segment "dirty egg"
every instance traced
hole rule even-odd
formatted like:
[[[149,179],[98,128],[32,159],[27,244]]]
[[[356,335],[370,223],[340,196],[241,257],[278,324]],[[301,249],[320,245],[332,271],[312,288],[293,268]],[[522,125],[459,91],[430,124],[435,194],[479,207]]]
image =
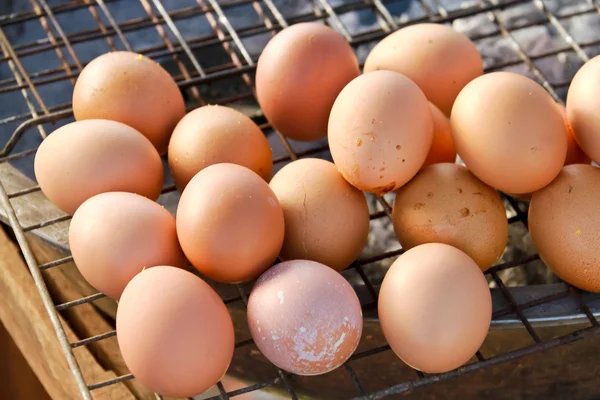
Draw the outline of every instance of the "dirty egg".
[[[257,281],[251,292],[248,303],[248,322],[252,336],[258,348],[269,361],[284,370],[300,375],[317,375],[326,373],[342,365],[352,354],[358,345],[362,331],[362,315],[360,303],[353,289],[343,276],[327,266],[316,262],[303,260],[295,260],[281,263],[267,270]]]

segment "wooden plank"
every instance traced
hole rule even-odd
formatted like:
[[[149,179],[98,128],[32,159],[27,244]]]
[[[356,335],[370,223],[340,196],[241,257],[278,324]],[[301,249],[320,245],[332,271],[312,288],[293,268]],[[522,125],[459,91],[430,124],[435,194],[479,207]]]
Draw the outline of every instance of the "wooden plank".
[[[62,314],[79,338],[87,338],[114,330],[114,325],[108,322],[97,310],[93,305],[88,303],[66,310]],[[72,280],[73,274],[66,273],[72,269],[76,269],[74,263],[66,264],[43,271],[44,278],[55,302],[64,302],[83,297],[78,283]],[[88,349],[105,369],[114,371],[118,375],[124,375],[130,373],[121,355],[116,338],[112,337],[87,345]],[[61,257],[60,253],[39,240],[35,235],[28,235],[28,241],[31,249],[39,264],[52,261]],[[136,380],[126,381],[125,385],[140,399],[155,399],[155,395]]]
[[[7,237],[4,231],[0,229],[0,317],[6,329],[50,396],[54,399],[66,400],[80,399],[80,395],[57,338],[33,281],[17,248]],[[74,352],[87,383],[91,383],[105,380],[117,376],[112,372],[107,372],[96,361],[88,349],[81,347]],[[135,398],[125,385],[121,383],[92,392],[94,399],[127,400]],[[78,340],[77,336],[61,318],[68,339],[72,342]]]

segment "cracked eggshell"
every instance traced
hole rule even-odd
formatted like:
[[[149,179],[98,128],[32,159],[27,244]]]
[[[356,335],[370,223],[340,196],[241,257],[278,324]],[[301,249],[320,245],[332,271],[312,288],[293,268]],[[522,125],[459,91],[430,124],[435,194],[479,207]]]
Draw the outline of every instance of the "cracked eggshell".
[[[600,292],[600,233],[597,229],[600,225],[600,169],[590,165],[576,164],[564,167],[556,179],[542,190],[533,193],[529,208],[529,227],[532,240],[542,260],[562,279],[581,289],[593,292]]]
[[[348,84],[342,91],[334,103],[329,119],[328,140],[333,160],[345,179],[358,189],[380,195],[387,193],[400,187],[410,180],[421,168],[430,150],[433,136],[433,120],[429,103],[423,93],[416,84],[406,77],[398,73],[389,71],[375,71],[360,76]]]
[[[456,164],[442,163],[432,165],[423,169],[407,184],[398,190],[394,201],[392,217],[395,232],[403,248],[408,249],[426,243],[443,243],[451,245],[463,251],[477,262],[480,268],[484,271],[493,265],[503,253],[508,239],[508,222],[502,200],[496,191],[479,180],[463,166]]]
[[[246,167],[234,164],[222,163],[212,165],[202,170],[192,178],[183,192],[177,209],[176,220],[177,233],[185,255],[195,268],[204,275],[219,282],[234,283],[255,279],[275,261],[282,245],[284,234],[284,218],[282,209],[275,195],[267,183],[258,175]]]
[[[340,271],[349,266],[360,254],[367,240],[370,220],[368,207],[364,194],[346,181],[331,162],[320,159],[300,159],[285,166],[272,179],[270,186],[278,198],[284,212],[285,224],[285,236],[280,255],[281,260],[305,259],[319,262]]]
[[[253,339],[259,349],[267,359],[280,368],[299,375],[317,375],[326,373],[342,365],[352,354],[358,345],[362,331],[362,315],[360,303],[352,287],[339,273],[320,263],[304,260],[294,260],[281,263],[266,271],[257,281],[251,292],[248,303],[248,322]]]
[[[557,176],[565,162],[567,151],[567,132],[560,111],[552,97],[536,82],[524,76],[509,72],[493,72],[477,78],[468,84],[459,94],[452,109],[451,121],[452,133],[458,154],[474,175],[487,184],[506,193],[520,194],[533,192],[547,185]]]

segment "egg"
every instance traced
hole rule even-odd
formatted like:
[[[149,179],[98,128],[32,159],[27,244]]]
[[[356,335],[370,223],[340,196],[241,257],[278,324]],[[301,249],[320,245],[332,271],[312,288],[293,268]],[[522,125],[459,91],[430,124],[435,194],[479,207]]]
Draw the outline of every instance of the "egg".
[[[474,175],[487,184],[504,192],[518,194],[529,193],[540,189],[548,184],[557,176],[565,161],[567,149],[567,132],[559,110],[551,96],[537,83],[524,76],[508,72],[494,72],[475,79],[464,88],[457,98],[452,111],[451,120],[452,133],[458,154]]]
[[[456,148],[453,141],[450,123],[447,117],[434,105],[430,103],[433,125],[433,134],[432,143],[428,154],[423,164],[423,167],[437,163],[454,163],[456,160]]]
[[[282,134],[294,140],[309,141],[325,137],[327,133],[327,122],[331,108],[337,96],[347,83],[359,75],[358,61],[352,49],[344,37],[332,29],[320,23],[308,22],[292,25],[282,30],[269,41],[259,58],[256,71],[256,91],[258,100],[266,117],[273,127]]]
[[[140,54],[122,51],[103,54],[96,58],[84,67],[77,80],[74,88],[72,106],[76,120],[105,119],[117,121],[133,127],[147,137],[161,154],[166,153],[170,136],[177,123],[185,115],[185,106],[182,94],[172,77],[156,62]]]
[[[267,181],[271,178],[272,166],[272,151],[266,138],[258,126],[249,118],[240,112],[228,107],[218,106],[203,106],[189,113],[178,123],[169,142],[168,159],[170,170],[177,187],[181,192],[196,173],[210,165],[220,163],[232,163],[244,166],[254,171]]]
[[[596,56],[582,66],[575,75],[569,87],[566,104],[567,116],[573,130],[574,137],[581,149],[596,163],[600,163],[600,121],[597,116],[600,103],[595,89],[600,83],[600,56]]]
[[[368,207],[364,194],[349,184],[341,175],[333,163],[324,160],[308,158],[295,161],[285,166],[273,177],[270,186],[277,197],[284,212],[285,226],[285,234],[280,256],[281,260],[305,259],[319,262],[340,271],[350,265],[360,254],[367,240],[370,220]]]
[[[590,164],[591,160],[581,149],[577,143],[574,136],[572,128],[567,116],[566,108],[563,106],[558,104],[558,106],[564,121],[567,133],[567,140],[568,138],[567,147],[567,153],[564,165],[579,164]]]
[[[71,216],[84,201],[97,194],[113,191],[122,191],[135,193],[156,201],[161,191],[164,175],[163,166],[160,157],[153,146],[141,133],[130,127],[118,122],[106,120],[87,120],[70,123],[59,128],[50,134],[39,147],[36,153],[34,167],[36,178],[43,192],[51,202]]]
[[[395,261],[386,274],[381,286],[378,302],[378,311],[382,330],[389,344],[396,355],[412,368],[428,373],[443,373],[459,367],[468,362],[475,354],[483,343],[490,325],[492,310],[491,295],[485,278],[475,262],[463,252],[449,245],[436,243],[429,243],[410,249]]]
[[[333,106],[329,120],[328,136],[330,149],[334,162],[345,179],[358,189],[381,195],[401,187],[413,177],[423,165],[432,143],[433,124],[430,106],[422,92],[414,82],[400,74],[388,71],[376,71],[362,75],[351,82],[340,93]]]
[[[410,182],[398,190],[393,206],[392,219],[395,231],[403,248],[409,249],[425,243],[443,243],[454,246],[467,254],[484,270],[492,266],[504,252],[508,237],[508,222],[502,200],[496,191],[479,180],[463,166],[457,164],[443,163],[429,166],[420,171]]]
[[[137,380],[152,391],[164,396],[188,398],[202,393],[214,386],[226,373],[234,353],[234,331],[231,318],[222,300],[209,285],[191,273],[181,269],[168,266],[157,266],[137,274],[125,289],[118,305],[116,320],[116,330],[119,347],[125,363]]]
[[[205,276],[220,282],[235,283],[255,279],[274,262],[282,246],[284,235],[284,218],[282,209],[275,195],[267,183],[258,175],[246,167],[228,163],[213,164],[201,170],[188,184],[183,192],[177,209],[176,222],[178,236],[185,255],[195,268]]]
[[[467,36],[441,24],[423,23],[409,26],[401,29],[391,34],[378,43],[369,54],[365,62],[364,71],[387,70],[401,73],[415,82],[421,89],[427,98],[445,114],[450,115],[453,104],[458,94],[466,84],[483,74],[483,62],[477,49]]]
[[[94,196],[84,202],[77,210],[72,219],[69,230],[69,244],[74,261],[84,278],[99,291],[118,300],[128,282],[143,269],[160,265],[169,265],[184,267],[188,265],[180,247],[176,233],[175,218],[164,208],[155,202],[137,194],[122,192],[109,192]]]
[[[576,164],[564,167],[556,179],[549,185],[540,191],[533,193],[529,208],[529,228],[533,242],[542,260],[562,279],[581,289],[593,292],[600,292],[600,233],[597,228],[600,224],[600,204],[598,200],[600,193],[600,169],[590,165]]]
[[[251,292],[248,302],[247,318],[252,337],[258,348],[267,359],[281,369],[299,375],[317,375],[326,373],[335,369],[344,363],[352,354],[358,345],[362,331],[362,315],[360,303],[352,287],[339,273],[320,263],[304,260],[293,260],[278,264],[267,271],[258,279]]]

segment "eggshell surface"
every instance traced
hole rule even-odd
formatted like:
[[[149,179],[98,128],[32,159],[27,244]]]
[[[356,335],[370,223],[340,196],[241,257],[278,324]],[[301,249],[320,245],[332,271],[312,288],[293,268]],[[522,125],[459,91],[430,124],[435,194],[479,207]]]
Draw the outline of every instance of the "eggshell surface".
[[[191,397],[202,393],[214,386],[225,374],[232,359],[234,348],[234,329],[229,313],[223,302],[210,286],[199,278],[182,269],[166,266],[158,266],[139,273],[126,287],[119,303],[116,319],[117,340],[125,363],[137,380],[150,389],[164,396],[181,397]]]
[[[131,52],[119,51],[104,54],[91,61],[81,72],[75,84],[73,95],[73,110],[76,120],[105,119],[117,121],[133,127],[147,137],[161,155],[166,152],[170,136],[177,123],[185,114],[185,106],[181,92],[172,77],[156,62],[142,55]]]
[[[256,73],[256,88],[258,100],[265,115],[274,128],[291,139],[302,141],[309,141],[321,138],[326,136],[328,119],[331,108],[337,96],[347,83],[359,75],[358,61],[351,47],[341,34],[322,24],[313,22],[294,24],[284,29],[271,39],[259,57]]]
[[[583,151],[596,163],[600,163],[600,119],[598,116],[598,111],[600,107],[600,100],[595,89],[600,85],[600,57],[596,56],[584,64],[575,75],[569,87],[566,105],[568,119],[572,127],[575,139]]]
[[[345,179],[358,189],[380,195],[387,193],[400,187],[411,179],[423,165],[431,146],[433,133],[433,123],[429,103],[417,85],[403,75],[388,71],[376,71],[362,75],[351,82],[344,88],[336,100],[330,115],[328,135],[330,149],[334,162]]]
[[[162,188],[164,172],[160,157],[150,142],[140,133],[128,126],[118,122],[106,120],[88,120],[70,123],[57,129],[44,140],[37,150],[34,167],[36,178],[43,192],[52,203],[67,213],[72,215],[84,201],[97,194],[114,191],[132,192],[154,200],[158,198]]]
[[[451,128],[449,120],[436,106],[430,103],[433,125],[433,134],[432,143],[428,154],[423,164],[423,167],[433,164],[440,163],[454,163],[456,160],[456,148],[453,141]]]
[[[299,375],[316,375],[326,373],[342,365],[352,354],[358,345],[362,330],[362,314],[359,301],[352,287],[339,273],[324,265],[312,261],[294,260],[281,263],[266,271],[257,281],[248,300],[248,322],[252,336],[258,348],[267,359],[280,368]]]
[[[572,128],[567,115],[566,108],[561,105],[556,105],[558,106],[564,121],[568,137],[567,148],[567,153],[564,165],[579,164],[590,164],[591,160],[583,151],[576,142]]]
[[[600,230],[600,204],[597,199],[600,194],[600,169],[590,165],[577,164],[564,167],[556,179],[548,186],[532,195],[529,210],[529,228],[533,242],[542,260],[562,279],[581,289],[593,292],[600,292]]]
[[[333,163],[319,159],[300,159],[287,165],[274,176],[270,184],[283,209],[285,221],[285,236],[280,255],[281,260],[303,259],[316,261],[338,270],[346,268],[358,257],[366,242],[369,230],[369,210],[364,194],[349,184],[338,171]]]
[[[230,283],[242,282],[256,278],[274,262],[282,246],[284,235],[284,218],[282,209],[275,195],[266,182],[250,169],[234,164],[222,163],[212,165],[204,169],[194,176],[183,192],[179,203],[176,217],[177,233],[184,253],[195,268],[207,277],[221,282]]]
[[[439,24],[427,23],[422,23],[403,28],[387,36],[372,49],[365,62],[364,72],[379,70],[388,70],[398,72],[413,80],[421,89],[427,98],[445,114],[449,116],[455,99],[462,88],[472,80],[483,74],[483,63],[478,51],[468,37],[450,27]]]
[[[524,76],[508,72],[494,72],[475,79],[464,88],[457,98],[452,111],[451,122],[453,136],[458,154],[472,173],[488,185],[507,193],[522,194],[536,191],[547,185],[557,176],[565,161],[567,149],[567,134],[565,125],[553,99],[542,87],[532,80]]]
[[[394,262],[384,277],[379,296],[378,309],[382,330],[393,351],[408,365],[418,370],[428,373],[440,373],[449,371],[459,367],[469,361],[476,353],[485,339],[491,321],[492,307],[491,295],[485,278],[475,262],[463,252],[447,244],[432,243],[419,246],[407,251]]]
[[[188,265],[179,244],[176,233],[175,219],[165,208],[151,200],[133,193],[119,192],[109,192],[94,196],[82,204],[74,214],[69,230],[69,245],[76,265],[86,280],[99,291],[118,300],[128,282],[143,269],[161,265],[170,265],[181,267]]]
[[[463,166],[456,164],[443,163],[429,166],[420,171],[410,182],[398,190],[393,207],[392,219],[395,231],[403,248],[408,249],[426,243],[443,243],[454,246],[467,254],[484,270],[492,266],[504,252],[508,237],[508,225],[505,208],[500,197],[496,191],[479,180]]]
[[[266,138],[258,126],[249,118],[240,112],[231,108],[220,106],[204,106],[190,112],[177,124],[169,144],[168,156],[169,166],[177,187],[181,192],[194,175],[207,166],[219,163],[232,163],[244,166],[252,170],[267,181],[271,178],[272,166],[272,151]]]

